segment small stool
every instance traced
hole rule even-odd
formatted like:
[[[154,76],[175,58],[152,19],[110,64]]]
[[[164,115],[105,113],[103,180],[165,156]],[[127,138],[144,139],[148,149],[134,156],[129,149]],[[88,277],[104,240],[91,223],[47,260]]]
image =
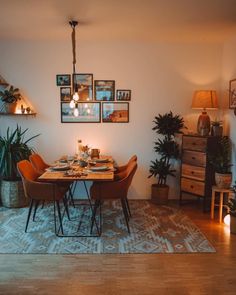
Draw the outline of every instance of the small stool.
[[[221,224],[222,220],[222,215],[223,207],[225,207],[226,208],[228,213],[229,213],[229,209],[227,205],[223,204],[224,194],[226,194],[228,200],[230,195],[233,193],[231,189],[220,188],[216,186],[212,186],[212,191],[211,208],[211,219],[214,219],[214,209],[217,205],[219,208],[219,221]],[[215,204],[215,199],[216,193],[219,193],[220,197],[220,201],[219,204]]]

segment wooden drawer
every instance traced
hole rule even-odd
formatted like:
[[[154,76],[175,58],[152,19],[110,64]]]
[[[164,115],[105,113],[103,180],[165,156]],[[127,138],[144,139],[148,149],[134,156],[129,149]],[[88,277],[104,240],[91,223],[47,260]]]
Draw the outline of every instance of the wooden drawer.
[[[206,152],[207,144],[207,138],[201,137],[195,137],[187,136],[183,136],[183,149],[187,149],[197,151]]]
[[[205,153],[192,151],[183,150],[182,158],[182,162],[188,164],[196,166],[200,166],[205,167],[206,165],[206,155]]]
[[[205,184],[204,182],[200,182],[198,181],[185,178],[181,178],[181,190],[187,192],[198,195],[203,196],[205,195]]]
[[[185,177],[197,180],[204,181],[205,179],[205,168],[203,167],[199,167],[186,164],[182,164],[182,176]]]

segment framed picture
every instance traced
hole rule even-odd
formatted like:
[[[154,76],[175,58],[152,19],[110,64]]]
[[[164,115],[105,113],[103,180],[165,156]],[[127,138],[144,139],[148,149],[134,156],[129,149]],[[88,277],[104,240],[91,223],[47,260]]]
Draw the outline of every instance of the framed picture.
[[[104,102],[102,105],[102,120],[103,122],[118,123],[128,123],[129,121],[129,103],[127,102]]]
[[[236,79],[232,79],[234,80],[230,80],[229,85],[229,108],[232,109],[236,108]]]
[[[71,109],[69,103],[67,102],[62,102],[61,105],[61,122],[64,123],[99,123],[101,120],[100,103],[98,102],[78,102],[78,113],[79,113],[78,117],[74,117],[74,109]]]
[[[116,93],[116,100],[119,101],[130,101],[131,99],[131,90],[117,90]]]
[[[70,86],[71,84],[71,75],[69,74],[60,74],[56,75],[56,82],[57,86]]]
[[[74,88],[77,92],[78,91],[80,101],[89,101],[93,100],[93,74],[74,74],[73,77]]]
[[[113,80],[95,80],[95,86],[94,84],[95,94],[95,100],[100,101],[114,101],[115,93],[115,81]]]
[[[60,87],[60,96],[61,102],[70,102],[71,98],[71,87]]]

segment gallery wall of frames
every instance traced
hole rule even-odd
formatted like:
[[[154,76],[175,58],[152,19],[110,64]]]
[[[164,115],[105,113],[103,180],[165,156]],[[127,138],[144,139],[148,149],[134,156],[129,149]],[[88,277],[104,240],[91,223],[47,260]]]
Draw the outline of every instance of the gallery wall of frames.
[[[101,123],[99,122],[107,123],[129,123],[129,103],[131,100],[131,90],[127,89],[116,89],[114,80],[93,80],[93,74],[89,73],[80,73],[78,74],[60,74],[56,75],[56,83],[60,90],[61,116],[61,123]],[[74,116],[73,109],[70,108],[70,103],[72,95],[73,89],[77,89],[79,95],[78,108],[78,117]]]

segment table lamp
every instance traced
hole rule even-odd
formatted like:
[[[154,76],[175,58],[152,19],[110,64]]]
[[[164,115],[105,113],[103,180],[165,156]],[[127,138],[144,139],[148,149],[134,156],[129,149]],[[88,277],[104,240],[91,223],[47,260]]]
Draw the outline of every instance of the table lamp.
[[[207,136],[209,134],[210,130],[210,118],[207,113],[205,109],[217,109],[218,107],[218,103],[217,98],[216,91],[212,90],[197,90],[199,91],[195,91],[193,96],[192,103],[192,109],[202,109],[202,114],[199,116],[197,126],[197,133],[203,136]]]

